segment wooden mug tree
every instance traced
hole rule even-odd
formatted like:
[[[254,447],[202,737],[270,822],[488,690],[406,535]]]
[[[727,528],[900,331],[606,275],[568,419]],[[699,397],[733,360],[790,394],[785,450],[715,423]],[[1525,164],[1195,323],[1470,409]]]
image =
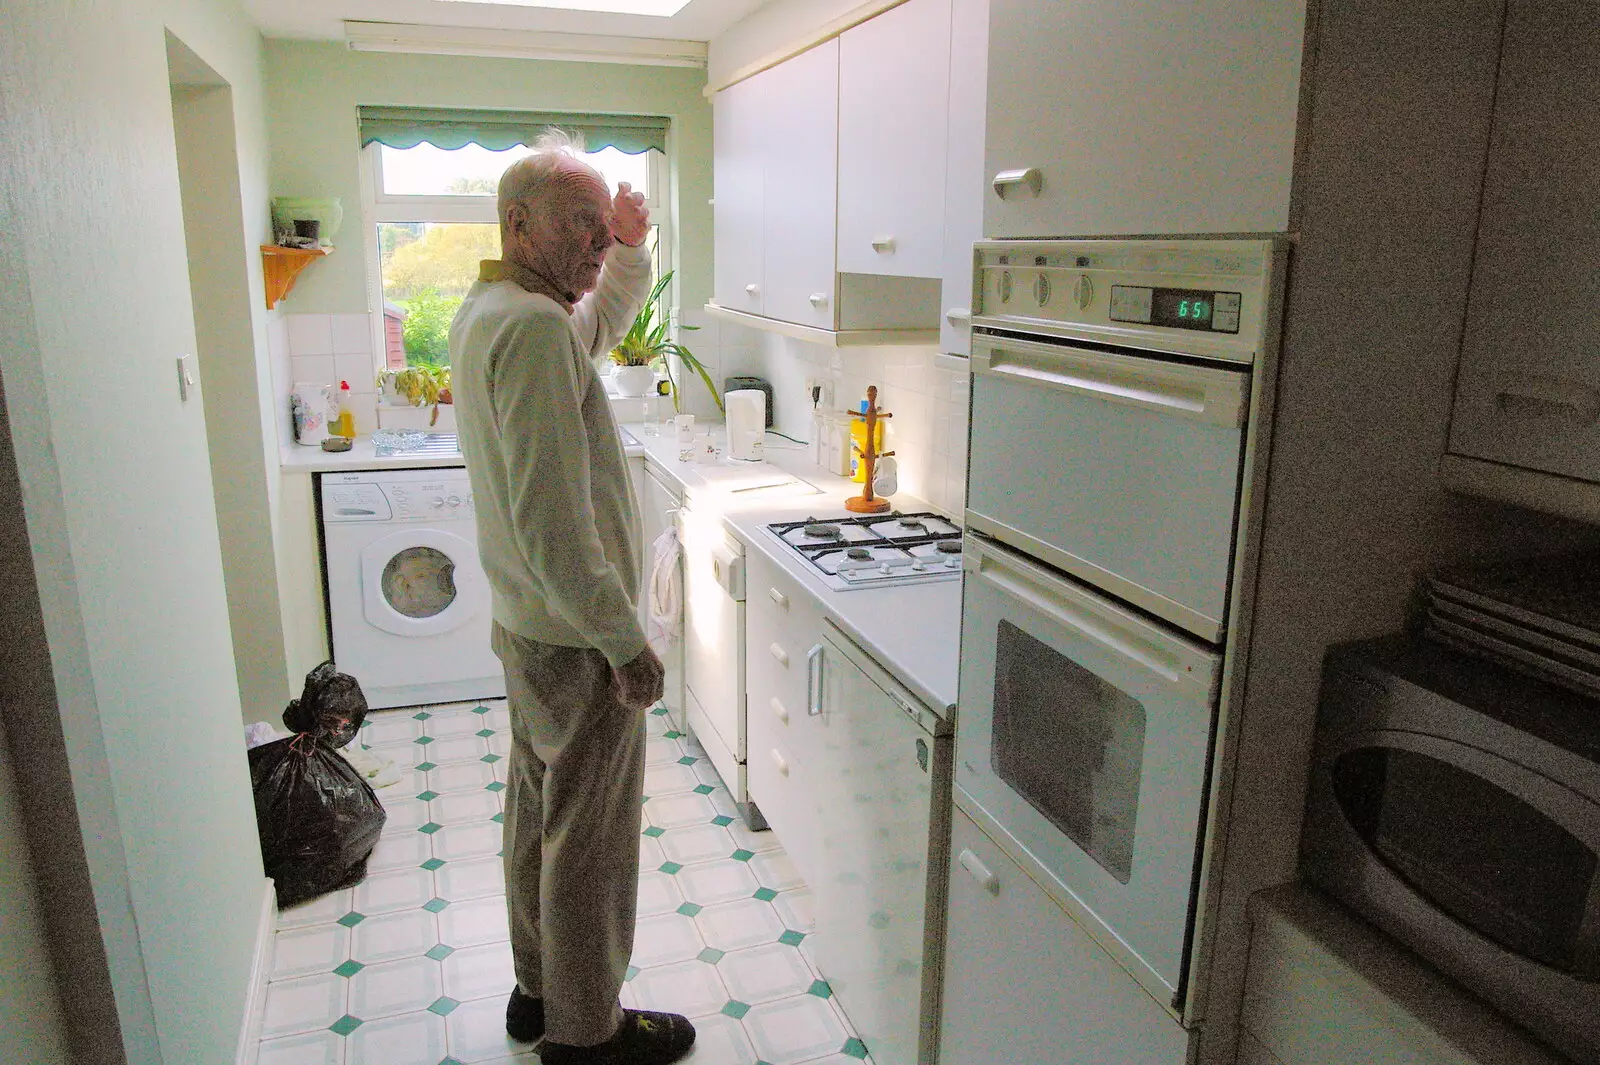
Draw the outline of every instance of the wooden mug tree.
[[[864,486],[862,496],[846,498],[845,505],[850,512],[872,514],[881,513],[890,509],[889,501],[874,496],[873,486],[877,459],[895,455],[893,451],[878,453],[876,437],[878,422],[894,415],[879,410],[876,402],[878,390],[876,386],[869,386],[867,390],[867,408],[865,412],[855,411],[848,412],[853,416],[865,420],[865,448],[852,444],[860,455],[865,471]]]

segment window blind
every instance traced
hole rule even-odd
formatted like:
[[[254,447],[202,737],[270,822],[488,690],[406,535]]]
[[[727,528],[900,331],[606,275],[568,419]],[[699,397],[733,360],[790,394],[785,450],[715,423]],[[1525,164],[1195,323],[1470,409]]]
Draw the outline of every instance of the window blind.
[[[363,148],[374,141],[398,149],[410,148],[424,142],[452,151],[472,142],[497,151],[530,143],[550,125],[581,134],[587,153],[613,146],[625,154],[639,154],[653,148],[664,153],[669,120],[662,116],[593,114],[587,113],[369,106],[358,108],[360,137]]]

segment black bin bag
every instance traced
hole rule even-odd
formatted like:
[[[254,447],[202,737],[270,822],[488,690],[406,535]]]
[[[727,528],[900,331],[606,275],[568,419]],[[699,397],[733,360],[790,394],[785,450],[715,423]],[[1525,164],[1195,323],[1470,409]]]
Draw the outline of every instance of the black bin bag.
[[[352,741],[368,709],[357,679],[337,671],[331,660],[309,672],[301,698],[291,701],[283,715],[284,723],[295,735],[249,749],[248,755],[265,872],[273,879],[280,909],[362,881],[368,857],[378,840],[387,815],[368,782],[337,750]]]

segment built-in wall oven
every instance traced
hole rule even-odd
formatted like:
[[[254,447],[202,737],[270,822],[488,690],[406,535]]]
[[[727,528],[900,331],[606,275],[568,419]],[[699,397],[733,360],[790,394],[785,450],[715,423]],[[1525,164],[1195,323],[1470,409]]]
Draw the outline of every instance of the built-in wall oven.
[[[1083,241],[984,242],[976,246],[967,533],[955,781],[960,802],[1153,997],[1182,1013],[1218,706],[1249,545],[1242,522],[1264,447],[1285,246],[1277,241]]]

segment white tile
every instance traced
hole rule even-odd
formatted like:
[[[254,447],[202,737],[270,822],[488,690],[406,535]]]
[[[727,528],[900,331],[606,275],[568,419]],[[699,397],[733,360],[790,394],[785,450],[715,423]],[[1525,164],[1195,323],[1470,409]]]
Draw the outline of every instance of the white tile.
[[[763,886],[779,891],[791,890],[805,885],[792,861],[785,852],[776,851],[757,855],[750,859],[751,869]]]
[[[776,942],[785,930],[771,904],[752,898],[705,907],[693,918],[708,945],[728,952],[762,944]]]
[[[279,930],[331,923],[351,911],[352,889],[342,889],[278,912],[277,926]]]
[[[332,1031],[321,1031],[261,1042],[255,1065],[345,1065],[345,1040]]]
[[[657,839],[649,836],[640,836],[640,870],[657,870],[667,860]]]
[[[294,384],[319,384],[337,387],[335,361],[333,355],[302,355],[298,354],[291,357],[291,375],[294,379]]]
[[[367,918],[352,929],[350,956],[356,960],[368,965],[423,955],[441,942],[435,914],[427,910],[417,909]]]
[[[367,746],[394,743],[408,743],[424,734],[424,723],[416,720],[410,711],[381,711],[369,715],[360,732],[360,741]]]
[[[486,755],[491,753],[484,739],[471,735],[465,735],[433,740],[425,745],[425,756],[428,761],[441,765],[481,760]]]
[[[684,901],[684,896],[677,885],[677,877],[657,871],[646,869],[641,872],[638,885],[636,917],[648,917],[675,911]]]
[[[516,982],[511,945],[506,941],[459,949],[442,961],[444,994],[461,1002],[484,998],[493,998],[502,1005]]]
[[[376,386],[376,367],[369,353],[334,353],[336,378],[333,382],[336,389],[345,382],[350,385],[349,396],[374,394]]]
[[[371,1063],[386,1065],[437,1065],[448,1053],[445,1018],[425,1010],[364,1023],[348,1036],[348,1053],[351,1065]]]
[[[668,763],[646,767],[644,783],[644,794],[652,797],[692,791],[701,782],[691,766],[680,764],[676,761]]]
[[[444,992],[440,963],[424,956],[367,966],[349,979],[348,1013],[364,1022],[425,1009],[439,999]]]
[[[760,854],[782,850],[782,842],[774,831],[767,829],[753,832],[742,819],[737,819],[727,827],[736,847]]]
[[[685,865],[729,857],[736,849],[731,836],[723,827],[712,824],[700,824],[669,830],[659,839],[663,852],[669,860]]]
[[[424,754],[421,747],[410,741],[401,740],[396,742],[376,744],[368,743],[370,753],[391,761],[401,770],[410,769],[424,761]]]
[[[490,712],[486,717],[491,728],[498,730],[510,730],[510,711],[503,701],[498,705],[491,705]]]
[[[509,940],[509,925],[506,899],[501,895],[453,903],[440,912],[438,918],[440,942],[458,949]]]
[[[665,829],[707,823],[717,815],[708,796],[691,792],[656,797],[652,796],[644,805],[645,815],[652,825]]]
[[[498,856],[503,844],[503,825],[493,821],[474,821],[460,824],[447,825],[433,834],[432,854],[436,857],[447,862],[494,856]]]
[[[501,811],[498,793],[485,790],[446,793],[428,803],[431,820],[443,825],[454,825],[476,821],[488,821]]]
[[[471,736],[490,727],[485,720],[486,715],[479,715],[468,708],[432,713],[428,719],[421,723],[426,735],[439,739],[451,737]]]
[[[429,788],[426,772],[410,767],[397,767],[398,778],[393,784],[382,787],[375,787],[376,792],[381,801],[387,802],[413,798]]]
[[[353,908],[358,912],[369,917],[419,907],[434,897],[435,891],[433,874],[423,868],[411,868],[369,874],[365,881],[355,888]]]
[[[498,996],[464,1002],[450,1013],[445,1021],[449,1037],[449,1054],[465,1065],[472,1065],[511,1058],[529,1048],[510,1039],[505,1030],[505,996]]]
[[[696,927],[694,919],[675,913],[637,919],[632,963],[641,969],[688,960],[696,957],[706,945]]]
[[[506,732],[497,732],[486,739],[490,752],[500,756],[504,759],[509,757],[511,744],[510,735]]]
[[[353,398],[352,405],[357,435],[364,436],[369,435],[378,428],[377,413],[377,396],[371,393],[356,393]]]
[[[384,803],[386,818],[382,831],[382,835],[395,835],[407,832],[414,832],[431,817],[428,803],[413,798],[409,799],[402,799]]]
[[[404,868],[416,868],[432,857],[431,843],[427,835],[419,832],[410,832],[381,838],[369,858],[367,868],[369,874]]]
[[[505,894],[503,864],[499,857],[487,857],[462,861],[449,861],[434,872],[435,885],[438,896],[450,902],[460,902],[478,898]]]
[[[718,974],[717,966],[696,960],[667,965],[644,968],[628,983],[640,1008],[677,1013],[691,1017],[717,1013],[729,1000],[729,994]]]
[[[682,751],[676,740],[667,739],[657,736],[652,736],[646,741],[646,767],[651,767],[675,763],[682,755]]]
[[[294,979],[272,981],[268,986],[261,1033],[263,1040],[328,1028],[347,1012],[346,1003],[347,982],[345,978],[334,973],[328,972]]]
[[[746,863],[730,859],[716,861],[686,866],[675,875],[674,879],[686,900],[705,906],[751,897],[760,886]]]
[[[331,331],[331,351],[336,354],[356,354],[371,355],[373,345],[373,333],[371,316],[367,314],[334,314],[329,316]],[[367,376],[372,377],[373,373],[369,372]]]
[[[815,930],[815,909],[814,900],[810,890],[802,887],[797,889],[780,892],[772,903],[784,925],[789,929],[809,934]]]
[[[441,793],[456,791],[482,789],[496,779],[494,771],[489,763],[477,762],[463,762],[447,765],[439,765],[428,772],[429,789]]]
[[[350,957],[351,932],[348,928],[335,924],[276,932],[274,947],[274,964],[272,979],[276,979],[330,972]]]
[[[713,787],[725,787],[725,783],[720,776],[712,762],[707,758],[703,758],[696,761],[691,767],[695,775],[701,784],[709,785]]]
[[[730,994],[734,999],[753,1005],[808,992],[815,980],[811,970],[797,949],[780,943],[772,943],[727,953],[718,963],[718,969]]]
[[[330,316],[326,314],[286,314],[288,346],[291,356],[302,356],[333,355],[332,328]]]
[[[745,1065],[758,1059],[748,1035],[739,1021],[726,1015],[714,1014],[694,1019],[696,1041],[689,1055],[681,1059],[679,1065]]]
[[[812,995],[802,995],[753,1007],[742,1020],[757,1053],[762,1060],[775,1063],[805,1062],[820,1056],[840,1051],[849,1036],[827,1001]]]
[[[734,818],[735,823],[743,824],[742,817],[736,803],[733,799],[730,792],[724,787],[719,787],[707,796],[716,815]]]

